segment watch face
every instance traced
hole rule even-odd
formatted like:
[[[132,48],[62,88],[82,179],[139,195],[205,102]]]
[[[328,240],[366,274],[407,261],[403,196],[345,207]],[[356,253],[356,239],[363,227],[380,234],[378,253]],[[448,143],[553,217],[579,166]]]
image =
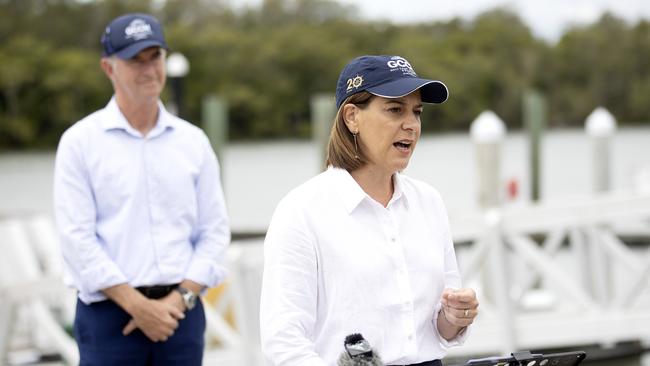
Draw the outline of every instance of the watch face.
[[[185,288],[179,286],[177,289],[181,294],[184,304],[187,309],[187,310],[191,310],[196,304],[197,298],[198,296],[189,290]]]
[[[187,293],[184,297],[186,307],[191,310],[196,304],[196,302],[197,296],[191,293]]]

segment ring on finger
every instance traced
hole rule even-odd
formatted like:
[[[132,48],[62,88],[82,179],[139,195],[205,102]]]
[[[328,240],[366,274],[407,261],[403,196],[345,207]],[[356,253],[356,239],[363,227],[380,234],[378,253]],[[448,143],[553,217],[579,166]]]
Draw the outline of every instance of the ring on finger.
[[[467,317],[465,318],[469,317],[469,309],[465,309],[464,313],[464,317]]]

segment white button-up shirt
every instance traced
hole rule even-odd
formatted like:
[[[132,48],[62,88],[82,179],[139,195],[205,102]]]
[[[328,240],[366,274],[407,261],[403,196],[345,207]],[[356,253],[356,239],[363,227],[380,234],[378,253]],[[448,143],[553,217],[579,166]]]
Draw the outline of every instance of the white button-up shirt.
[[[210,287],[224,279],[226,272],[222,264],[230,236],[227,214],[220,182],[218,163],[206,135],[198,128],[168,113],[160,102],[157,124],[147,135],[143,136],[128,123],[113,98],[106,107],[88,116],[68,129],[61,138],[56,157],[54,185],[55,214],[69,282],[79,290],[79,297],[86,304],[107,298],[99,290],[126,282],[135,287],[179,283],[185,278]]]
[[[267,361],[274,365],[318,366],[335,364],[343,350],[343,341],[348,334],[362,333],[386,364],[411,364],[443,358],[448,347],[462,343],[467,335],[466,331],[450,342],[439,336],[436,325],[443,288],[459,288],[461,284],[445,208],[437,191],[429,185],[399,174],[394,174],[394,195],[386,207],[369,197],[346,170],[331,168],[292,191],[280,202],[273,216],[265,241],[265,257],[260,319],[262,347]]]

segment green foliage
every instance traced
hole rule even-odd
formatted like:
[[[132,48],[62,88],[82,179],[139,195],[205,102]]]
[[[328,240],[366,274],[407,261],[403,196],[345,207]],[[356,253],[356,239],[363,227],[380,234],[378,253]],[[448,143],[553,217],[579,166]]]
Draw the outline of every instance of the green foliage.
[[[577,28],[568,32],[553,51],[553,63],[550,75],[551,104],[556,107],[552,112],[553,119],[562,124],[570,124],[574,121],[584,119],[593,109],[593,105],[603,105],[622,120],[641,119],[647,116],[633,114],[628,106],[628,99],[632,96],[630,92],[635,86],[643,88],[643,84],[637,85],[640,70],[634,71],[639,60],[635,57],[637,50],[648,49],[648,45],[634,44],[633,40],[634,32],[622,21],[606,13],[596,24],[581,28]],[[647,66],[648,59],[640,62]]]
[[[550,124],[554,126],[579,126],[596,106],[605,105],[622,123],[647,121],[650,116],[650,23],[643,21],[630,25],[607,13],[595,24],[569,30],[555,46],[534,38],[527,26],[515,15],[504,9],[490,10],[468,23],[459,19],[408,25],[360,21],[357,9],[328,0],[265,0],[259,8],[231,9],[227,0],[104,0],[100,1],[50,0],[0,0],[0,148],[53,147],[64,130],[77,120],[106,104],[112,92],[111,86],[99,67],[101,32],[109,20],[125,12],[140,11],[156,14],[164,24],[168,41],[173,50],[181,52],[190,60],[191,70],[185,81],[186,118],[197,123],[201,120],[201,100],[208,94],[220,95],[228,100],[231,137],[237,139],[309,137],[309,97],[317,93],[334,93],[338,73],[351,58],[364,54],[398,54],[407,58],[421,76],[442,80],[450,87],[451,98],[445,105],[425,108],[422,127],[426,131],[466,130],[473,119],[485,109],[493,110],[504,119],[510,129],[521,127],[521,104],[523,92],[531,88],[539,89],[548,96]],[[168,99],[168,89],[162,97]]]

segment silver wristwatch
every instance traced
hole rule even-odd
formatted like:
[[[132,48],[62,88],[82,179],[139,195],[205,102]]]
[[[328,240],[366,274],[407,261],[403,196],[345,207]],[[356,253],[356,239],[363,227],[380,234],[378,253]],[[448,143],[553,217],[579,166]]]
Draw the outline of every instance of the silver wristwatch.
[[[196,304],[198,296],[198,295],[193,292],[190,290],[181,286],[179,286],[174,289],[177,291],[181,294],[186,310],[190,310],[194,308]]]

